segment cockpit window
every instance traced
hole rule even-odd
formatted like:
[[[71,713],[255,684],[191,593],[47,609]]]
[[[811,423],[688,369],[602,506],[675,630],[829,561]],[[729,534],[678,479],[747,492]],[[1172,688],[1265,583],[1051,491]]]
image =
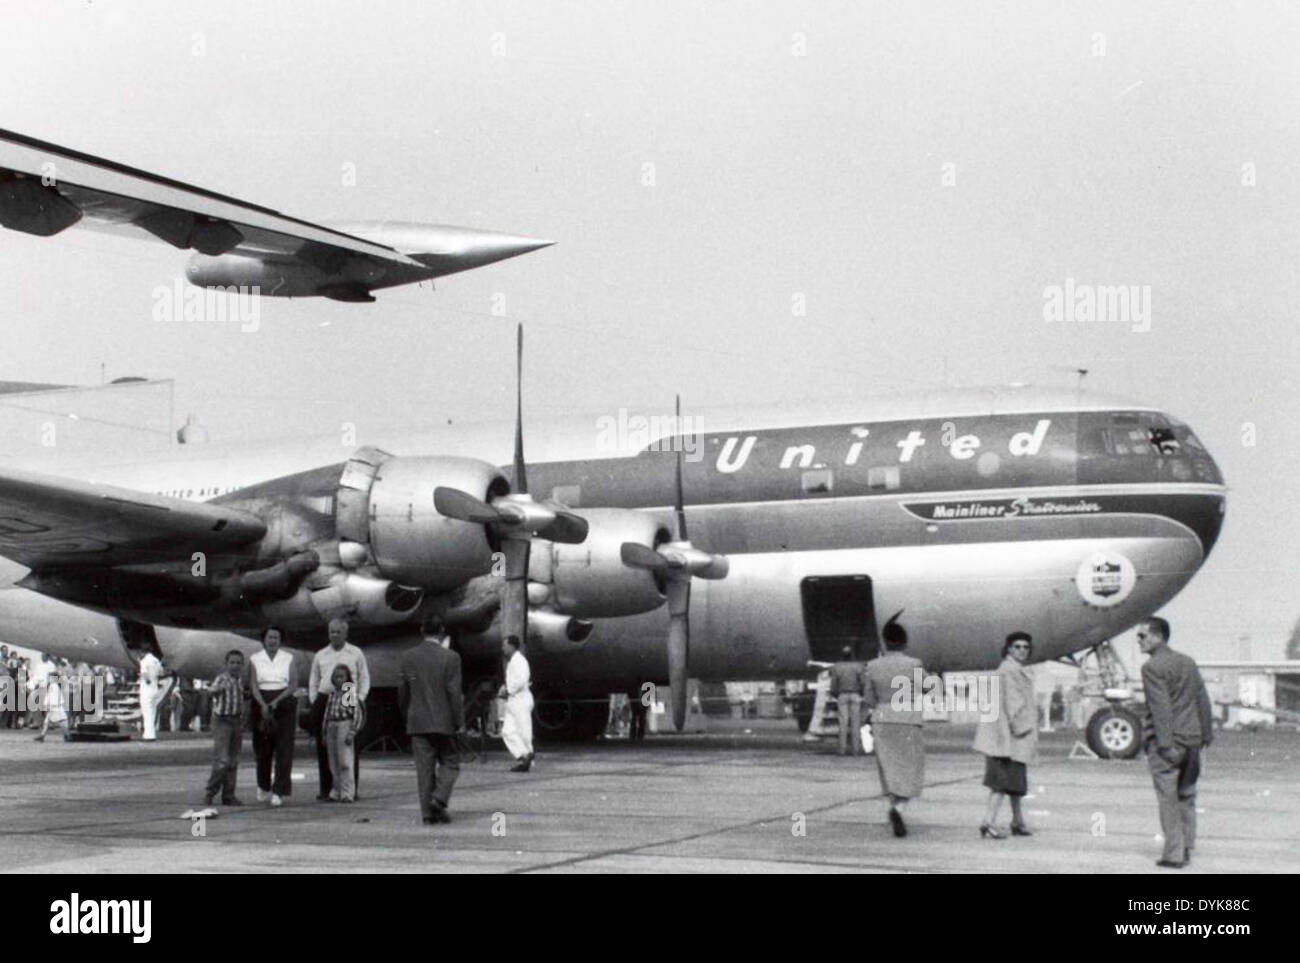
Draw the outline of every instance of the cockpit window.
[[[1079,481],[1087,483],[1157,482],[1161,481],[1221,483],[1221,477],[1209,453],[1186,425],[1169,419],[1157,412],[1089,412],[1080,415],[1078,433],[1079,461]]]

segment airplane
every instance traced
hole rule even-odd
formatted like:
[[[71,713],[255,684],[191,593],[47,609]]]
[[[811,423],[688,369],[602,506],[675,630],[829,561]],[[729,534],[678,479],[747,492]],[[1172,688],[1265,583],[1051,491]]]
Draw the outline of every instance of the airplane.
[[[183,676],[212,677],[230,647],[253,651],[262,628],[278,624],[302,665],[324,644],[327,620],[344,614],[370,663],[376,715],[390,719],[400,653],[420,639],[421,618],[435,612],[452,628],[470,689],[498,674],[501,636],[526,638],[541,734],[592,739],[606,727],[607,695],[650,683],[809,678],[811,663],[875,655],[886,614],[902,611],[914,654],[933,672],[993,669],[1009,631],[1030,631],[1037,661],[1064,658],[1100,645],[1165,605],[1190,581],[1213,547],[1223,525],[1227,488],[1213,458],[1187,424],[1150,405],[1086,391],[1014,387],[925,391],[834,406],[702,411],[688,416],[576,415],[530,430],[542,457],[524,463],[521,399],[511,422],[393,429],[355,450],[341,450],[338,435],[247,445],[185,445],[154,461],[60,462],[61,477],[13,465],[0,472],[0,640],[94,663],[128,665],[147,647]],[[675,724],[682,728],[685,699],[673,698]]]
[[[348,302],[374,302],[374,290],[424,281],[483,266],[549,246],[553,241],[471,228],[393,221],[358,222],[331,228],[288,217],[275,211],[115,162],[0,129],[0,226],[39,237],[51,237],[77,224],[108,233],[161,240],[178,249],[194,251],[184,275],[195,286],[277,297],[319,297]]]

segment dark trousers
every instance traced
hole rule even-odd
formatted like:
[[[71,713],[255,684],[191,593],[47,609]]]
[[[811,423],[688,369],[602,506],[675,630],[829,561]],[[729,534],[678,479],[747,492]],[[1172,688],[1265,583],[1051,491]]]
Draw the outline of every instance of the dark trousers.
[[[411,735],[411,744],[417,772],[417,786],[422,817],[431,817],[435,806],[446,809],[459,774],[460,760],[457,738],[454,734],[429,733]]]
[[[640,703],[639,693],[630,705],[629,734],[629,740],[636,741],[644,739],[648,709]]]
[[[290,795],[292,790],[291,775],[297,712],[295,699],[290,697],[281,701],[273,712],[272,719],[274,723],[273,732],[268,734],[263,729],[264,715],[260,705],[254,702],[252,708],[253,740],[257,764],[257,780],[259,789],[272,792],[282,797]],[[268,702],[277,697],[282,690],[261,692],[263,699]],[[271,775],[274,761],[274,781]]]
[[[328,796],[334,788],[328,752],[328,741],[326,737],[326,726],[324,718],[329,697],[323,694],[317,694],[312,707],[311,726],[316,745],[319,776],[320,795]],[[355,738],[352,746],[353,762],[352,772],[353,776],[354,798],[359,798],[359,762],[360,740]]]
[[[211,772],[206,789],[206,796],[214,796],[220,791],[222,802],[229,802],[235,795],[238,763],[243,741],[243,726],[241,717],[216,717],[210,727],[213,734],[213,755]]]
[[[1170,763],[1152,748],[1147,754],[1156,793],[1162,833],[1165,841],[1162,859],[1173,862],[1182,862],[1194,847],[1196,830],[1196,786],[1200,771],[1200,749],[1178,746],[1175,750],[1181,754],[1176,762]]]

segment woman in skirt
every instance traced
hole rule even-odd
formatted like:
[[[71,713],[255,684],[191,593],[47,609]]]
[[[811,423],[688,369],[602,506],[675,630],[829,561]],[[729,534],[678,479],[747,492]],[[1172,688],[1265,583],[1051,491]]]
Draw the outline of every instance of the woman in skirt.
[[[908,800],[921,796],[924,779],[924,754],[922,693],[914,691],[924,675],[922,662],[904,653],[909,639],[905,628],[896,622],[897,614],[881,629],[886,653],[866,664],[863,671],[863,710],[870,713],[875,752],[882,792],[888,803],[888,818],[895,836],[907,836],[907,830],[902,812]]]
[[[994,826],[1003,798],[1010,797],[1012,811],[1011,834],[1022,836],[1032,835],[1025,823],[1021,804],[1027,789],[1027,765],[1034,760],[1037,742],[1037,708],[1032,674],[1027,664],[1032,654],[1032,639],[1027,632],[1014,632],[1007,636],[1003,651],[1003,660],[997,672],[998,695],[997,710],[992,718],[980,720],[973,748],[986,756],[984,784],[990,791],[984,819],[980,827],[981,838],[1004,839],[1005,835]]]

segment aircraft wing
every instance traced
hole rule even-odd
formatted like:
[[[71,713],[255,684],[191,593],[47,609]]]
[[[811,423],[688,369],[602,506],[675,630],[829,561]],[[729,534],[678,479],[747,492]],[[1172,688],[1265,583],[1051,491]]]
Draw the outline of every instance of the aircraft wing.
[[[347,262],[362,271],[367,266],[381,274],[396,268],[423,271],[423,264],[391,247],[280,214],[276,211],[16,133],[0,130],[0,225],[28,233],[47,237],[75,224],[132,236],[153,235],[180,249],[192,249],[211,256],[233,253],[255,258],[299,263],[314,268]]]
[[[228,550],[263,537],[267,528],[258,517],[231,507],[162,497],[101,484],[74,481],[31,472],[0,468],[0,554],[34,570],[70,565],[112,565],[190,560],[194,552],[212,553]]]

